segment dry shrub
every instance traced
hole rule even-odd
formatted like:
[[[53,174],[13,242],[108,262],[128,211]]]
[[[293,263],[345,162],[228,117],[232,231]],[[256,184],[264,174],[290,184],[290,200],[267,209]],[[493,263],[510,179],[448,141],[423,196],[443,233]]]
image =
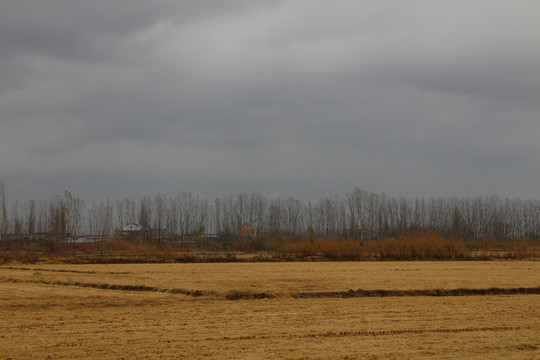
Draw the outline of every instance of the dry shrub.
[[[516,259],[535,258],[540,255],[540,239],[529,237],[523,237],[518,239],[506,238],[488,238],[477,240],[472,240],[468,242],[469,248],[473,250],[477,257],[496,259]]]
[[[11,261],[15,259],[14,254],[9,249],[5,248],[0,248],[0,264],[2,264]]]
[[[174,261],[177,257],[177,252],[174,248],[174,247],[168,244],[161,246],[161,251],[157,251],[156,254],[156,259],[161,262],[169,262]]]
[[[36,263],[39,259],[42,252],[41,250],[42,250],[38,245],[34,244],[29,244],[31,245],[26,245],[24,246],[16,252],[15,259],[20,262],[23,263]]]
[[[32,244],[37,248],[35,251],[39,252],[38,249],[42,251],[42,255],[49,259],[53,259],[59,256],[63,256],[65,253],[65,245],[62,241],[55,238],[48,238],[44,246],[45,247],[40,247],[36,244]]]
[[[455,236],[451,236],[449,239],[445,239],[442,235],[430,232],[404,232],[398,234],[397,238],[387,238],[376,242],[376,248],[380,257],[385,259],[408,260],[450,259],[458,259],[467,257],[467,249],[463,240]]]
[[[142,256],[148,259],[154,257],[157,251],[156,246],[152,244],[144,242],[140,242],[136,243],[130,244],[130,250],[131,255],[140,256]]]
[[[281,236],[267,236],[265,239],[266,250],[274,253],[274,257],[283,258],[283,257],[290,258],[300,258],[302,259],[319,255],[318,245],[314,243],[307,237],[303,237],[299,236],[295,237],[289,237],[289,239],[285,239]]]
[[[311,243],[309,239],[305,237],[297,237],[286,242],[282,241],[274,241],[272,244],[272,250],[276,253],[281,257],[285,256],[291,258],[300,258],[302,259],[319,255],[319,251],[317,246]]]
[[[321,238],[318,239],[320,254],[324,257],[335,260],[354,259],[361,259],[365,257],[363,246],[361,242],[347,239],[331,238]]]
[[[466,257],[468,254],[468,250],[464,240],[454,235],[451,235],[449,239],[447,240],[446,245],[449,259],[458,259]]]
[[[298,254],[303,258],[307,257],[311,257],[319,255],[319,253],[318,244],[307,237],[302,237],[298,243],[297,248]]]

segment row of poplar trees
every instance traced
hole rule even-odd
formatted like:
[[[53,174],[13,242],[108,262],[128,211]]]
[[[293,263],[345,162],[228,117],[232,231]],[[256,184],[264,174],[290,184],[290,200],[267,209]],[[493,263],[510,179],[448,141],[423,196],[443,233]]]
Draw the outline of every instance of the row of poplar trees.
[[[192,234],[203,231],[208,234],[236,234],[242,225],[249,225],[254,229],[264,229],[268,234],[277,233],[300,235],[313,232],[318,236],[371,240],[394,236],[400,232],[409,231],[432,231],[446,236],[452,234],[466,239],[534,237],[540,235],[540,201],[515,198],[503,198],[496,196],[468,197],[411,198],[388,196],[383,193],[371,193],[357,188],[343,196],[324,197],[311,201],[302,201],[291,196],[269,198],[258,193],[231,195],[210,200],[196,194],[182,192],[172,196],[161,194],[144,196],[138,199],[130,198],[87,203],[67,191],[62,195],[55,195],[48,201],[11,202],[8,207],[4,185],[0,182],[1,222],[2,239],[9,237],[35,237],[45,233],[67,236],[90,235],[105,238],[111,238],[116,230],[131,224],[137,224],[149,229],[157,229],[159,238]]]

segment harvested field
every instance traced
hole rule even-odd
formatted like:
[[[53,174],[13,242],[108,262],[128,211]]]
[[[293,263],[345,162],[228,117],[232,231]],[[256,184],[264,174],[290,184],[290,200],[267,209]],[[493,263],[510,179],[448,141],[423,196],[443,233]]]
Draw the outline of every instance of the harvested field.
[[[203,264],[62,265],[58,264],[0,266],[0,359],[143,358],[248,358],[329,359],[443,358],[452,359],[471,358],[540,359],[540,296],[531,292],[512,292],[507,289],[537,289],[540,284],[540,261],[494,261],[490,262],[252,263]],[[383,291],[380,297],[317,296],[298,296],[298,294],[360,293],[359,288],[366,292]],[[485,289],[500,288],[498,295],[485,295]],[[429,291],[447,292],[441,296],[424,292]]]

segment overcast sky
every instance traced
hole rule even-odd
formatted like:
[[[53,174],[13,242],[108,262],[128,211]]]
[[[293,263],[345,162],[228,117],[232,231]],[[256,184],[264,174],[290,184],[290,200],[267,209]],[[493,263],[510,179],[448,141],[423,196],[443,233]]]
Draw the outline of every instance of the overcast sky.
[[[292,195],[305,200],[348,193],[357,187],[373,192],[416,197],[498,195],[506,197],[540,198],[540,2],[535,0],[412,1],[233,0],[229,1],[103,0],[81,1],[32,0],[18,1],[0,0],[0,178],[5,184],[9,200],[47,199],[66,190],[88,201],[187,191],[210,198],[229,194],[259,192],[269,196]]]

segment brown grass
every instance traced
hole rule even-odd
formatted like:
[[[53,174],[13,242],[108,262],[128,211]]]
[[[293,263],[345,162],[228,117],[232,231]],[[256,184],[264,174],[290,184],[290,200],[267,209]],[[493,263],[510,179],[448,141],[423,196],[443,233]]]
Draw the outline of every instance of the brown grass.
[[[530,261],[456,262],[388,262],[259,263],[68,265],[64,264],[14,265],[0,267],[0,346],[2,359],[62,359],[179,358],[200,359],[207,358],[370,359],[435,358],[458,359],[540,359],[540,295],[423,296],[336,298],[294,298],[293,293],[346,292],[350,288],[403,293],[425,289],[474,289],[539,287],[540,262]]]
[[[36,244],[7,246],[0,247],[0,264],[15,261],[26,263],[53,262],[100,264],[125,263],[159,263],[274,261],[380,260],[482,260],[505,259],[532,259],[540,257],[540,238],[523,238],[517,239],[501,238],[473,239],[465,240],[453,235],[444,236],[433,232],[403,232],[393,237],[363,242],[345,238],[318,238],[306,236],[291,236],[283,233],[261,235],[255,239],[240,239],[220,243],[214,240],[205,244],[167,244],[159,245],[141,242],[133,243],[117,240],[108,240],[94,243],[66,244],[50,241],[41,246]]]

